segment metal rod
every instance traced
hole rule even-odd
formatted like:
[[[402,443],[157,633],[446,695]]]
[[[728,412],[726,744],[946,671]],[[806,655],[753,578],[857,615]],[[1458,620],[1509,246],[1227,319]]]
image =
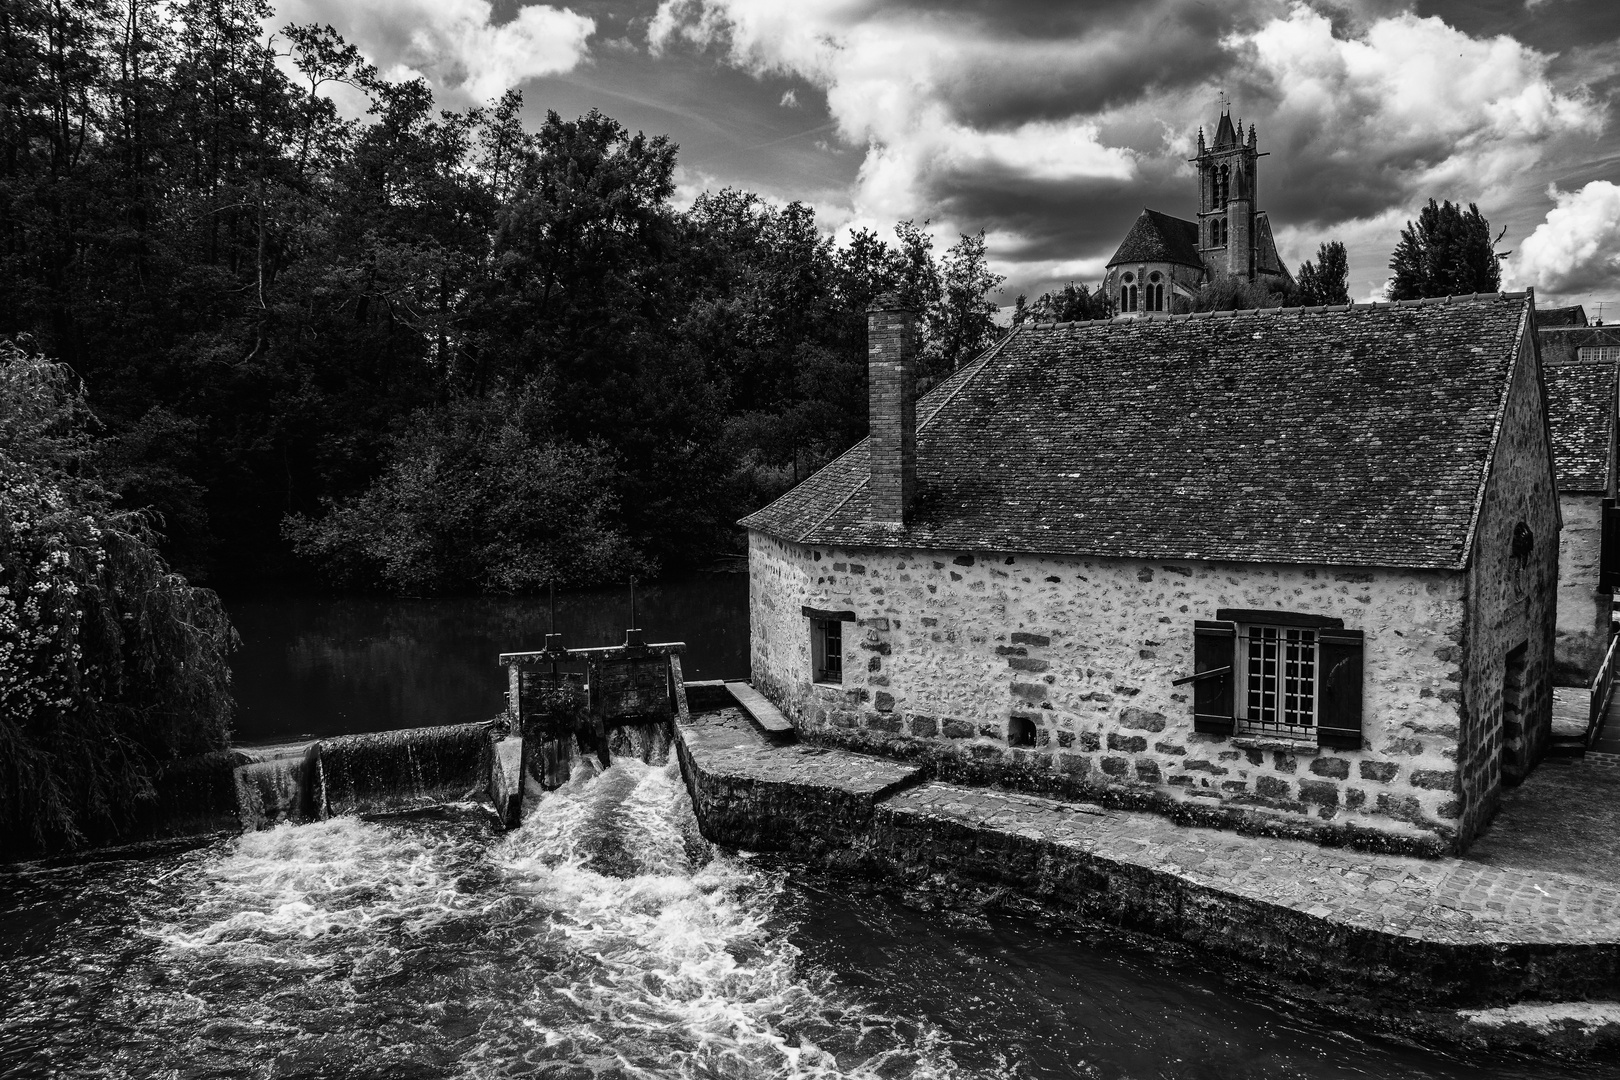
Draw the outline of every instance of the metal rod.
[[[548,634],[556,634],[556,597],[555,580],[553,579],[549,582],[550,596],[550,613],[548,630]]]
[[[636,598],[635,594],[636,578],[630,577],[630,621],[629,626],[636,629]]]

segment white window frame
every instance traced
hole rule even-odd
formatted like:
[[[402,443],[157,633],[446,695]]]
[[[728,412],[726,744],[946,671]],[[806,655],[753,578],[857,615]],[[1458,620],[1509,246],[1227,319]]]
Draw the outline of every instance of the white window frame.
[[[1234,698],[1235,734],[1242,736],[1254,736],[1315,745],[1320,718],[1321,671],[1319,627],[1258,623],[1237,623],[1237,640],[1235,644]],[[1278,719],[1274,721],[1252,718],[1249,714],[1251,643],[1256,631],[1276,631],[1279,652],[1275,677]],[[1285,722],[1286,668],[1287,638],[1288,634],[1310,634],[1311,671],[1310,724],[1292,724]]]
[[[1602,363],[1620,361],[1620,346],[1609,345],[1607,346],[1587,346],[1579,347],[1577,351],[1577,357],[1580,362]]]

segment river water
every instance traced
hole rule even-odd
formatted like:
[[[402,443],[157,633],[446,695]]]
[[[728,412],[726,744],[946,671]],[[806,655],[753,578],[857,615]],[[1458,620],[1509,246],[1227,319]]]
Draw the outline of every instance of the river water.
[[[521,828],[501,836],[474,806],[408,819],[284,826],[153,859],[0,869],[0,1077],[321,1078],[352,1080],[511,1077],[1144,1078],[1551,1077],[1604,1075],[1581,1066],[1420,1050],[1342,1026],[1260,986],[1220,976],[1189,950],[1148,945],[1104,927],[1063,926],[1035,916],[941,910],[928,900],[780,861],[714,849],[699,837],[678,769],[621,761],[603,773],[583,764],[568,786],[531,802]],[[308,609],[282,647],[316,657]],[[288,664],[285,669],[331,681],[331,666]],[[354,724],[354,714],[309,722]],[[280,687],[283,702],[303,691]]]

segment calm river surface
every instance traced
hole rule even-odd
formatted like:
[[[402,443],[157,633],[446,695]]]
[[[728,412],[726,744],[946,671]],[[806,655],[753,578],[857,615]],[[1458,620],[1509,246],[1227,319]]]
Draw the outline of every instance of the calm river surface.
[[[1106,1078],[1572,1077],[1605,1074],[1556,1063],[1440,1054],[1398,1045],[1332,1024],[1260,988],[1226,981],[1183,950],[1142,948],[1110,932],[1052,928],[1028,917],[959,915],[788,864],[715,850],[699,838],[678,770],[625,761],[600,774],[584,766],[570,785],[533,803],[521,829],[499,836],[473,808],[422,819],[284,826],[165,857],[54,868],[0,868],[0,1077],[315,1078],[382,1080],[401,1078],[1095,1077]],[[290,601],[244,609],[244,729],[269,737],[484,717],[498,707],[494,651],[533,645],[545,622],[530,606],[410,603],[324,604]],[[707,641],[703,675],[739,675],[746,624],[740,577],[715,579],[700,632],[643,618],[651,636]],[[618,634],[612,595],[578,607],[577,643]]]

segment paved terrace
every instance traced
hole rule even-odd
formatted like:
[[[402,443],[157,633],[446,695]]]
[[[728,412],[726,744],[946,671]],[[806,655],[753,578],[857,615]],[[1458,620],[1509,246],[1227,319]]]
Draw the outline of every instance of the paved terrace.
[[[1520,787],[1509,792],[1490,831],[1462,858],[1421,859],[1177,825],[1158,815],[927,780],[912,766],[846,751],[771,743],[737,710],[696,715],[681,730],[684,759],[705,826],[727,842],[825,853],[840,825],[821,814],[801,814],[788,792],[814,793],[819,805],[834,791],[846,791],[857,805],[843,815],[845,827],[869,809],[852,842],[894,868],[964,869],[969,875],[1018,882],[1021,873],[1003,868],[1022,861],[1024,880],[1044,879],[1041,894],[1071,901],[1097,889],[1126,895],[1110,911],[1189,937],[1209,938],[1225,923],[1261,918],[1266,925],[1245,930],[1254,941],[1225,943],[1269,964],[1280,951],[1291,958],[1280,966],[1306,976],[1333,950],[1378,958],[1381,965],[1422,969],[1424,982],[1452,984],[1443,996],[1473,996],[1471,984],[1498,980],[1497,991],[1478,986],[1480,1003],[1539,997],[1613,996],[1620,959],[1620,767],[1575,759],[1549,759]],[[747,836],[727,836],[724,821],[747,816]],[[1493,975],[1510,955],[1517,975]],[[702,791],[723,789],[730,794],[706,804]],[[1435,975],[1461,963],[1453,976]],[[738,795],[769,789],[778,795]]]

